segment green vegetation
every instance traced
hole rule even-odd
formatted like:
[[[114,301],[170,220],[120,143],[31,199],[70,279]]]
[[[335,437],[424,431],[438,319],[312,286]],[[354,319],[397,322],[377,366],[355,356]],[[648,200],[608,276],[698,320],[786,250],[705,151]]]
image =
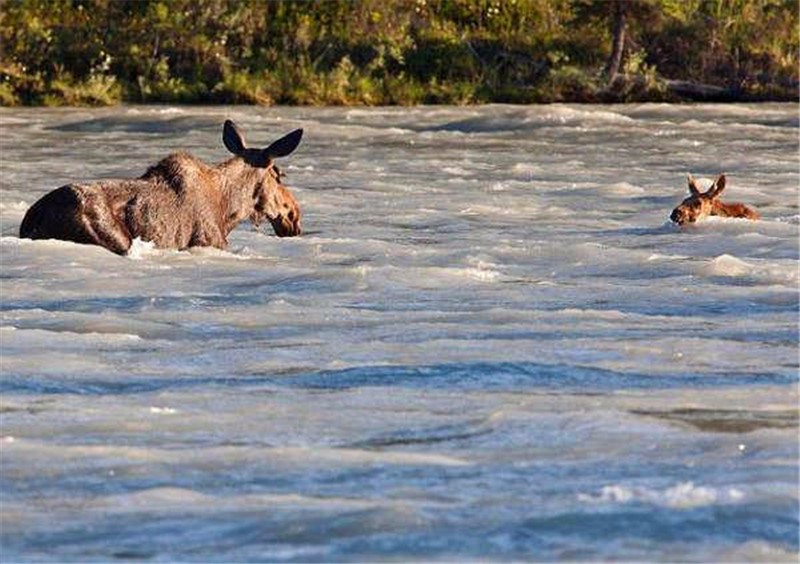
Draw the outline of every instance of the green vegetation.
[[[388,104],[516,102],[678,100],[682,97],[741,100],[798,99],[798,8],[796,0],[345,0],[267,2],[247,0],[0,0],[0,105],[98,105],[131,102],[287,104]]]

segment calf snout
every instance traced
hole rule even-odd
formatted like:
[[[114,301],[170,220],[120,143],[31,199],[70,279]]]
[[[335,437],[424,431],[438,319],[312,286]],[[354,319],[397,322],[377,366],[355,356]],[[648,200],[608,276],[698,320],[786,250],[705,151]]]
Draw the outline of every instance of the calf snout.
[[[681,209],[677,208],[672,211],[670,216],[670,220],[674,223],[679,225],[683,225],[686,221],[685,215]]]

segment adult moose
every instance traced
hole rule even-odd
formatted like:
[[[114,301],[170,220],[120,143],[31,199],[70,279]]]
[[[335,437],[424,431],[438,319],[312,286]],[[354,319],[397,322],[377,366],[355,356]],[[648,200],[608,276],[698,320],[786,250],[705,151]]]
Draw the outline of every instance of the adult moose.
[[[241,132],[232,121],[226,120],[223,127],[223,142],[234,157],[213,167],[186,153],[177,153],[167,156],[137,179],[109,180],[86,184],[69,184],[56,189],[39,199],[27,212],[20,226],[20,238],[57,239],[102,246],[118,254],[126,254],[135,238],[153,242],[157,248],[182,249],[197,246],[227,247],[228,234],[242,221],[248,218],[256,227],[266,217],[278,236],[295,236],[301,233],[299,205],[282,182],[282,176],[273,159],[293,153],[304,131],[297,129],[263,149],[248,148]]]
[[[726,178],[724,174],[720,174],[714,181],[711,187],[704,193],[700,190],[691,173],[688,177],[688,187],[691,195],[685,199],[672,211],[670,218],[673,222],[679,225],[696,222],[708,216],[715,216],[750,219],[755,220],[759,219],[759,215],[756,211],[741,203],[724,203],[719,199],[726,186]]]

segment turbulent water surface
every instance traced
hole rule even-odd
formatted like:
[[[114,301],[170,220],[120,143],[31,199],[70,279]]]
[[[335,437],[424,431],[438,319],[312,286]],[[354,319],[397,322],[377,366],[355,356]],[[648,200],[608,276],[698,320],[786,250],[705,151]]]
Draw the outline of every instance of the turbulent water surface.
[[[798,553],[798,117],[795,105],[554,107],[319,109],[127,107],[95,110],[2,110],[1,274],[0,557],[9,560],[105,561],[114,559],[236,561],[651,559],[674,560],[795,560]],[[19,240],[16,233],[26,208],[47,191],[71,181],[136,176],[171,151],[183,149],[216,163],[226,158],[220,128],[225,117],[239,122],[249,141],[264,145],[298,126],[307,132],[298,151],[281,162],[304,212],[304,236],[284,240],[243,224],[231,234],[229,250],[158,251],[139,241],[128,257],[68,242]],[[669,212],[686,194],[686,172],[709,181],[718,172],[728,173],[727,199],[754,205],[764,220],[713,219],[680,230],[667,222]]]

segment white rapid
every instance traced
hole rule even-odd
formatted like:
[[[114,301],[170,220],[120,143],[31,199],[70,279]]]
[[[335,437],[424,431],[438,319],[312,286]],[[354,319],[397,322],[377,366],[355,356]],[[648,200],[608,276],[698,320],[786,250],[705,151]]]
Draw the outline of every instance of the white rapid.
[[[790,560],[798,556],[798,115],[796,105],[553,106],[365,109],[146,107],[0,110],[0,353],[0,555],[3,561],[179,560],[184,561],[569,560]],[[17,231],[26,208],[46,192],[70,181],[137,176],[163,156],[181,148],[215,163],[225,158],[220,125],[228,117],[240,124],[253,144],[265,144],[296,127],[306,128],[302,145],[281,163],[304,211],[304,236],[284,240],[242,224],[232,235],[229,250],[160,251],[140,241],[127,258],[71,242],[18,240]],[[763,220],[713,219],[680,229],[667,223],[670,210],[686,195],[686,173],[708,179],[723,171],[729,177],[725,198],[758,208]]]

